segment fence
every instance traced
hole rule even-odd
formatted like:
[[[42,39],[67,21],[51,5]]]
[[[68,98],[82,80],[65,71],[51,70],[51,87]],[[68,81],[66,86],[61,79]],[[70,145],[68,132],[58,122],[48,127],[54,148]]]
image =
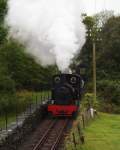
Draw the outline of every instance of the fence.
[[[16,100],[16,102],[14,110],[10,110],[12,111],[10,112],[9,113],[7,109],[2,110],[4,111],[0,113],[0,140],[6,136],[6,134],[18,126],[20,126],[24,120],[36,111],[40,106],[42,104],[47,100],[49,100],[51,96],[51,92],[49,91],[42,91],[38,92],[31,92],[31,93],[27,95],[28,94],[24,95],[25,94],[21,95],[21,94],[17,97],[19,97],[18,99],[20,100]],[[24,101],[21,100],[24,99]]]
[[[86,126],[88,126],[91,120],[93,120],[97,115],[97,113],[94,109],[94,113],[91,113],[91,112],[90,108],[89,110],[85,110],[81,112],[77,120],[76,122],[75,120],[75,126],[73,122],[73,130],[75,131],[71,132],[71,135],[67,137],[66,141],[67,145],[66,143],[65,148],[67,150],[80,150],[78,147],[78,145],[81,145],[85,143],[84,128],[85,130]]]

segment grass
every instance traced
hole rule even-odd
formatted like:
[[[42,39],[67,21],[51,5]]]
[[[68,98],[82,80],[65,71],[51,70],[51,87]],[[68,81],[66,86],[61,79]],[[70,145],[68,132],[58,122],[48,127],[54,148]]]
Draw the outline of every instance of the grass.
[[[84,132],[85,138],[85,144],[82,145],[80,144],[77,145],[77,149],[80,150],[120,150],[120,115],[109,114],[101,113],[99,117],[89,124],[86,128]],[[69,144],[68,147],[69,150],[72,149],[71,146],[71,144]],[[78,137],[77,131],[74,130],[76,129],[73,129],[77,137]]]

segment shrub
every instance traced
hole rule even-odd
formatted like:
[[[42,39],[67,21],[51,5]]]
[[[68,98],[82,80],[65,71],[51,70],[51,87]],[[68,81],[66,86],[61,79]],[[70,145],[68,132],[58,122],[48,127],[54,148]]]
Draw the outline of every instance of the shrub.
[[[95,101],[94,96],[92,93],[86,93],[84,96],[82,103],[82,104],[85,108],[89,108],[90,106],[94,108],[98,108],[99,105],[98,100],[97,98]]]
[[[10,94],[15,93],[15,84],[14,80],[13,80],[8,76],[0,76],[0,92],[3,93],[12,93]]]
[[[106,102],[113,103],[117,105],[120,105],[120,81],[116,81],[104,80],[100,80],[102,81],[98,81],[97,84],[97,90],[100,96],[103,97]]]
[[[13,80],[8,76],[1,76],[0,79],[0,111],[1,113],[6,112],[10,112],[15,108],[16,100],[15,84]]]

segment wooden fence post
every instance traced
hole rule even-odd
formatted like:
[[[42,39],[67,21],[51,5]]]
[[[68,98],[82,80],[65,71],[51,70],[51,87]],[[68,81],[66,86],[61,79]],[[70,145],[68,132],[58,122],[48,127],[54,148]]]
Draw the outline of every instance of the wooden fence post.
[[[16,101],[16,103],[15,113],[16,115],[16,124],[18,128],[18,105]]]
[[[77,146],[77,143],[75,138],[75,134],[73,133],[72,132],[73,138],[73,142],[75,149],[76,150]]]
[[[36,110],[37,108],[38,102],[38,98],[36,94]]]
[[[82,144],[84,144],[85,140],[84,139],[84,135],[80,126],[80,124],[78,124],[77,129],[78,129],[79,139]]]
[[[82,114],[82,118],[83,128],[85,128],[85,121],[84,114]]]
[[[41,89],[41,105],[43,101],[43,93]]]
[[[5,111],[5,122],[6,132],[8,129],[8,115],[6,109]]]
[[[81,129],[80,124],[79,122],[77,126],[79,136],[80,142],[81,140],[80,138],[81,134]]]

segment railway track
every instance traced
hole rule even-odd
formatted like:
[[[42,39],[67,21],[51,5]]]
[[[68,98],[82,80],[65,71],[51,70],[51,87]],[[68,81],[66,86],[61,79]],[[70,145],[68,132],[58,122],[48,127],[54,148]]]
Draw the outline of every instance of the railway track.
[[[59,144],[64,131],[68,124],[69,120],[67,119],[65,120],[58,120],[58,121],[56,120],[52,123],[48,129],[44,134],[37,144],[34,148],[33,150],[56,150]]]
[[[45,120],[38,128],[28,141],[25,142],[23,147],[22,147],[18,150],[58,150],[59,145],[61,144],[61,139],[62,141],[64,136],[65,130],[70,122],[70,119],[54,119],[52,120]]]

